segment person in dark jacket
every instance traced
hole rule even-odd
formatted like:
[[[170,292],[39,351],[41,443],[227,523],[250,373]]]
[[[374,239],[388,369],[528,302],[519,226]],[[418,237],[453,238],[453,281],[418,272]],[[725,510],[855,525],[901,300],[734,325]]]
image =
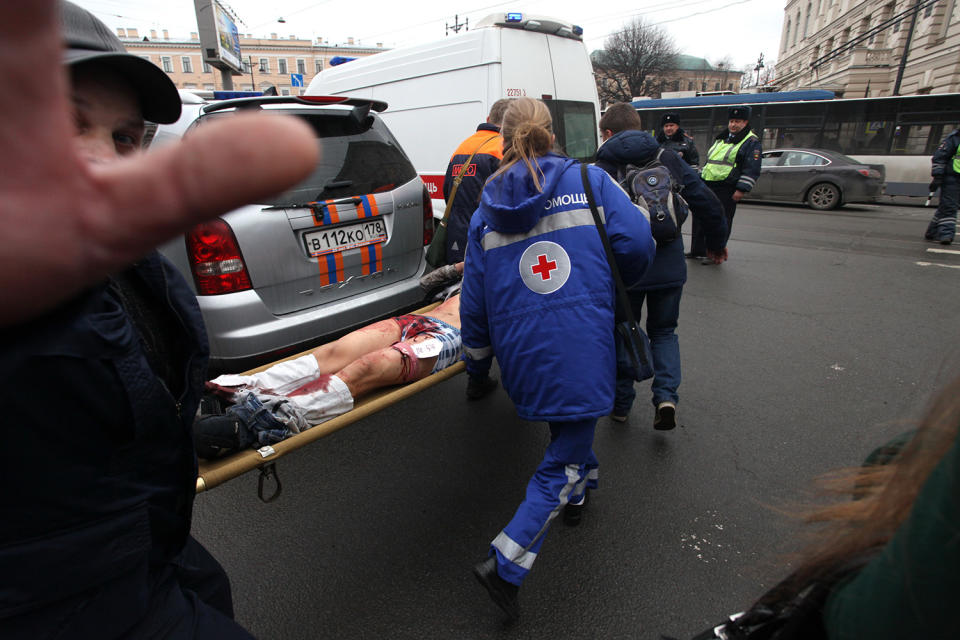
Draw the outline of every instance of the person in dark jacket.
[[[659,430],[668,430],[676,427],[676,411],[681,374],[679,340],[676,334],[682,291],[687,275],[682,235],[671,242],[658,245],[653,265],[638,283],[628,290],[634,317],[640,319],[644,301],[647,305],[646,330],[650,340],[653,362],[652,402],[655,409],[653,427]],[[608,107],[599,124],[603,142],[598,150],[596,164],[616,178],[627,163],[643,167],[657,157],[657,142],[646,132],[641,130],[641,119],[630,103],[619,103]],[[722,205],[694,171],[669,149],[660,153],[660,161],[670,172],[677,184],[682,186],[681,194],[695,219],[699,220],[706,232],[707,254],[718,263],[726,259],[726,225]],[[636,395],[633,377],[626,371],[618,370],[616,395],[611,419],[620,422],[626,421]]]
[[[940,201],[937,209],[929,223],[925,233],[925,239],[947,245],[951,244],[955,236],[957,219],[957,211],[960,204],[960,130],[954,130],[941,142],[932,158],[930,192],[940,188]]]
[[[205,331],[195,296],[172,265],[155,252],[30,321],[5,327],[0,335],[0,381],[7,393],[3,430],[19,452],[3,465],[10,489],[0,494],[0,632],[4,639],[194,637],[251,638],[234,620],[229,582],[222,568],[189,533],[197,472],[191,430],[205,375],[208,350]],[[103,176],[108,164],[138,151],[144,135],[144,118],[167,124],[179,118],[180,99],[174,84],[154,64],[128,53],[109,28],[86,11],[65,1],[60,7],[74,111],[74,139],[61,142],[78,150],[87,163],[84,169]]]
[[[491,543],[487,559],[474,567],[474,573],[494,601],[512,618],[518,617],[517,590],[532,568],[552,519],[563,510],[565,522],[578,523],[588,488],[596,487],[598,463],[592,449],[596,420],[612,410],[615,384],[614,283],[602,241],[587,202],[579,162],[553,153],[554,138],[549,110],[542,101],[522,97],[511,102],[503,119],[504,163],[484,188],[481,204],[471,222],[460,303],[461,333],[468,376],[487,377],[494,355],[500,366],[504,387],[522,419],[548,422],[551,436],[544,458],[527,486],[526,497],[511,520]],[[637,282],[653,260],[655,247],[646,215],[604,171],[588,166],[588,179],[606,227],[618,268],[626,284]]]
[[[693,138],[685,133],[680,126],[680,120],[677,113],[666,113],[661,120],[661,131],[656,138],[659,145],[676,153],[689,165],[695,169],[699,166],[699,155]]]
[[[729,119],[727,130],[717,135],[702,166],[701,177],[723,204],[727,223],[727,240],[732,232],[732,223],[738,203],[744,194],[753,189],[760,174],[762,147],[759,137],[751,130],[749,121],[751,110],[749,106],[735,106],[728,109]],[[694,217],[689,257],[701,258],[702,264],[714,264],[712,260],[705,257],[705,231]]]
[[[466,249],[467,233],[472,215],[479,204],[481,192],[488,178],[498,169],[502,154],[502,139],[500,135],[500,124],[510,99],[499,99],[491,107],[486,122],[479,125],[474,133],[460,144],[451,158],[444,177],[443,190],[444,199],[452,208],[447,220],[446,253],[446,264],[462,263]],[[459,184],[451,204],[450,197],[459,178]]]

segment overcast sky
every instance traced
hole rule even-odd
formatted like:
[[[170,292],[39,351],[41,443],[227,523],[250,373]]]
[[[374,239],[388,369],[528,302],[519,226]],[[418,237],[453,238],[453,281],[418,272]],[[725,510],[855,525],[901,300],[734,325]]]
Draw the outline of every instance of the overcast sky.
[[[445,24],[454,24],[454,12],[459,12],[459,22],[469,19],[471,25],[493,12],[519,11],[556,17],[582,26],[588,51],[602,48],[605,37],[636,16],[663,27],[673,36],[680,52],[706,58],[713,63],[728,55],[737,69],[754,64],[762,51],[766,63],[777,59],[785,2],[781,0],[608,0],[601,2],[586,0],[525,0],[498,3],[494,0],[459,3],[436,0],[376,0],[365,2],[349,0],[223,0],[242,22],[240,32],[265,37],[274,32],[283,37],[291,35],[311,39],[322,37],[332,44],[345,42],[351,36],[357,43],[372,46],[379,42],[390,48],[430,41],[444,37]],[[143,34],[152,29],[168,29],[171,37],[186,37],[197,28],[193,0],[73,0],[95,14],[111,27],[135,27]]]

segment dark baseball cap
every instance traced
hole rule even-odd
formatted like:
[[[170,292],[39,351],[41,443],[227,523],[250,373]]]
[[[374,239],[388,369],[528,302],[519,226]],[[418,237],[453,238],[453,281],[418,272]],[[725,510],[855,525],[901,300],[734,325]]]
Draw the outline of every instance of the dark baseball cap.
[[[70,2],[62,1],[60,5],[64,46],[63,59],[66,65],[93,64],[101,65],[116,72],[126,80],[138,95],[144,119],[161,124],[173,123],[179,118],[181,111],[181,100],[176,87],[165,72],[148,60],[128,53],[118,37],[101,21],[88,11]]]

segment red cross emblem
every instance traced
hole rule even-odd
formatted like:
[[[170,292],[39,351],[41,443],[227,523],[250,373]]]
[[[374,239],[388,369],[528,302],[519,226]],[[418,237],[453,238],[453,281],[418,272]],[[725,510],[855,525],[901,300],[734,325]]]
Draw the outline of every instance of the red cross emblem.
[[[550,271],[557,269],[557,262],[554,260],[547,260],[547,256],[544,254],[539,254],[537,259],[538,263],[532,267],[532,272],[541,277],[541,279],[545,281],[550,279]]]

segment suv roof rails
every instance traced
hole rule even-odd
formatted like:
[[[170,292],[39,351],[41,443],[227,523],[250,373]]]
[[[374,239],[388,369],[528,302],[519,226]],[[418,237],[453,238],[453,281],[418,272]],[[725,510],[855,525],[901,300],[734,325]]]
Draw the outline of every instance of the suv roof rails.
[[[269,104],[301,104],[311,106],[340,105],[356,107],[365,107],[381,112],[387,109],[387,103],[377,100],[339,96],[254,96],[256,97],[229,99],[206,105],[202,109],[204,114],[216,111],[233,108],[241,109],[248,108],[258,108],[262,105]]]

